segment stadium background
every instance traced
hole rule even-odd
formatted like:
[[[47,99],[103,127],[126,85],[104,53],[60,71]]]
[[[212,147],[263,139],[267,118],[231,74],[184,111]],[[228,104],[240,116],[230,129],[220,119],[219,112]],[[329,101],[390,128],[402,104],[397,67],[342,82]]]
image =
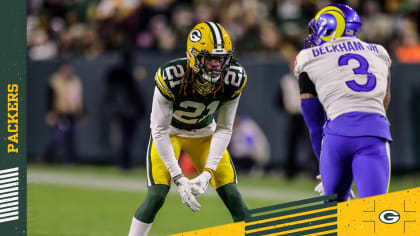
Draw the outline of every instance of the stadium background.
[[[158,66],[169,59],[184,57],[187,33],[195,23],[207,20],[221,23],[230,34],[237,56],[248,72],[248,81],[237,112],[251,116],[263,129],[271,144],[271,164],[275,166],[283,163],[285,158],[286,114],[278,111],[274,100],[280,77],[288,72],[288,60],[302,48],[302,43],[307,34],[307,24],[316,11],[332,1],[268,1],[240,0],[224,2],[220,0],[204,1],[128,0],[124,1],[106,0],[67,0],[27,0],[27,60],[28,174],[28,235],[123,235],[127,232],[130,219],[136,208],[144,196],[144,158],[150,132],[148,126],[148,114],[139,124],[133,156],[139,169],[129,173],[119,172],[113,165],[112,151],[107,139],[108,133],[103,104],[105,71],[119,60],[119,53],[125,49],[134,52],[140,87],[145,98],[147,113],[150,112],[153,87],[153,76]],[[420,152],[420,87],[419,0],[352,1],[338,1],[354,7],[361,15],[363,24],[361,38],[369,42],[383,44],[389,51],[393,60],[392,72],[392,95],[389,113],[394,141],[391,146],[393,177],[391,181],[391,191],[419,186]],[[78,148],[81,158],[80,165],[68,166],[39,164],[41,153],[49,138],[50,129],[45,123],[47,87],[49,77],[63,59],[70,61],[83,84],[85,105],[88,112],[78,125]],[[262,177],[240,176],[239,183],[253,193],[256,186],[267,187],[264,195],[245,197],[251,208],[313,196],[312,189],[315,182],[305,176],[288,182],[275,172]],[[206,204],[214,204],[221,211],[204,209],[201,217],[195,217],[179,204],[179,197],[173,194],[169,197],[166,211],[161,212],[152,234],[160,235],[230,222],[229,217],[213,194],[201,199]],[[82,185],[92,179],[116,180],[122,188],[105,187],[101,189],[100,184]],[[133,187],[125,187],[123,183],[138,180],[138,184]],[[178,214],[184,214],[189,223],[175,219]],[[218,218],[208,222],[197,219]],[[295,196],[284,194],[291,191]]]

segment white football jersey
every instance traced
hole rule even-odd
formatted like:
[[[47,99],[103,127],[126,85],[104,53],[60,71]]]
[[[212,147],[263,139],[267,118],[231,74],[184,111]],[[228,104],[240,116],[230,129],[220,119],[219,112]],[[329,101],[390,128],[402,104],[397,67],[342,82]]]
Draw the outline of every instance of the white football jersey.
[[[386,117],[383,101],[386,94],[389,70],[391,64],[391,60],[385,48],[380,45],[374,44],[369,44],[356,38],[349,38],[343,37],[316,47],[301,50],[296,59],[294,72],[297,79],[301,73],[306,72],[315,86],[319,99],[325,110],[329,119],[333,120],[339,115],[350,112],[360,112],[379,113]]]

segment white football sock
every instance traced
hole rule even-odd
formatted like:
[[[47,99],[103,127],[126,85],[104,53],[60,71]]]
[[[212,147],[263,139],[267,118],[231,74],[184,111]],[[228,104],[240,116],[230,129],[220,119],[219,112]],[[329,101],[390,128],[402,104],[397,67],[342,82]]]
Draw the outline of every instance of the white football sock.
[[[148,224],[138,220],[134,217],[133,217],[130,229],[128,236],[147,236],[151,228],[153,223],[148,223]]]

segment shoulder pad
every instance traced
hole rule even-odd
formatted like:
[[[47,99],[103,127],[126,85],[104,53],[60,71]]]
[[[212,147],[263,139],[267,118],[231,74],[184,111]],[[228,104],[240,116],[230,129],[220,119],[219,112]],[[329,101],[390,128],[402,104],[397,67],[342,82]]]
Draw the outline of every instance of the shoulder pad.
[[[232,62],[225,76],[224,77],[224,83],[233,90],[232,96],[231,97],[232,99],[237,97],[241,92],[245,86],[247,81],[247,74],[244,67],[239,63],[237,62]]]
[[[181,84],[181,83],[184,78],[186,68],[187,58],[179,58],[181,59],[176,59],[169,62],[159,68],[155,75],[155,83],[159,90],[162,94],[164,96],[170,100],[175,100],[174,91],[177,86]]]

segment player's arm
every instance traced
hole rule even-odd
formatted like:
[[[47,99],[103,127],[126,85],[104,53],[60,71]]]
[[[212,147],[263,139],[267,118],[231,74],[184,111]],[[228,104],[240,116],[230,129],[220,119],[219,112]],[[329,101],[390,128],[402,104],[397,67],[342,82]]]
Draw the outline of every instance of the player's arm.
[[[198,211],[200,208],[200,204],[196,200],[192,193],[194,188],[188,179],[184,176],[180,167],[177,162],[171,141],[169,135],[169,130],[172,117],[172,109],[173,103],[162,95],[158,88],[155,88],[152,105],[151,122],[151,131],[154,144],[171,177],[178,188],[182,202],[194,211]]]
[[[157,150],[159,154],[167,168],[172,178],[182,174],[181,169],[177,162],[171,141],[169,135],[169,130],[172,117],[172,102],[166,99],[160,92],[157,87],[155,89],[153,99],[151,117],[151,123],[150,125],[152,137]]]
[[[236,97],[236,98],[225,103],[221,106],[218,113],[216,130],[213,136],[211,141],[210,148],[207,160],[205,166],[204,171],[190,182],[194,184],[199,187],[195,193],[193,188],[193,193],[197,195],[204,193],[207,187],[209,182],[213,177],[219,163],[229,143],[231,138],[234,120],[239,101],[240,95]]]
[[[232,133],[233,125],[237,109],[239,103],[240,95],[238,97],[223,104],[220,108],[218,113],[216,130],[212,138],[210,147],[209,154],[205,167],[205,169],[209,169],[215,172],[219,162],[228,146]]]
[[[326,119],[324,110],[317,96],[317,92],[313,83],[309,78],[306,72],[304,72],[299,74],[299,82],[301,102],[301,108],[304,119],[309,131],[312,147],[316,157],[319,162],[320,158],[321,147],[323,132],[323,127]],[[325,193],[322,181],[313,189],[321,195],[324,195]],[[321,176],[318,174],[317,179],[321,180]]]
[[[172,119],[173,107],[173,101],[174,97],[172,92],[167,85],[162,74],[166,72],[160,66],[156,73],[154,78],[155,82],[155,87],[152,105],[151,120],[150,126],[151,130],[152,137],[156,148],[162,160],[166,166],[171,176],[175,181],[177,177],[182,176],[182,172],[180,167],[177,162],[171,141],[169,135],[170,124]]]
[[[306,72],[299,73],[299,83],[301,102],[301,108],[304,119],[309,131],[313,150],[318,160],[320,159],[321,145],[323,132],[323,128],[325,121],[325,113],[323,108],[317,96],[317,92],[313,83]]]
[[[206,162],[205,169],[213,176],[214,173],[230,141],[231,136],[236,113],[242,91],[247,83],[247,74],[244,68],[239,64],[234,64],[236,65],[231,67],[234,68],[233,72],[238,74],[235,75],[239,78],[241,78],[237,89],[233,92],[229,101],[223,103],[219,109],[217,120],[217,124],[215,133],[213,135],[211,143],[208,157]]]

